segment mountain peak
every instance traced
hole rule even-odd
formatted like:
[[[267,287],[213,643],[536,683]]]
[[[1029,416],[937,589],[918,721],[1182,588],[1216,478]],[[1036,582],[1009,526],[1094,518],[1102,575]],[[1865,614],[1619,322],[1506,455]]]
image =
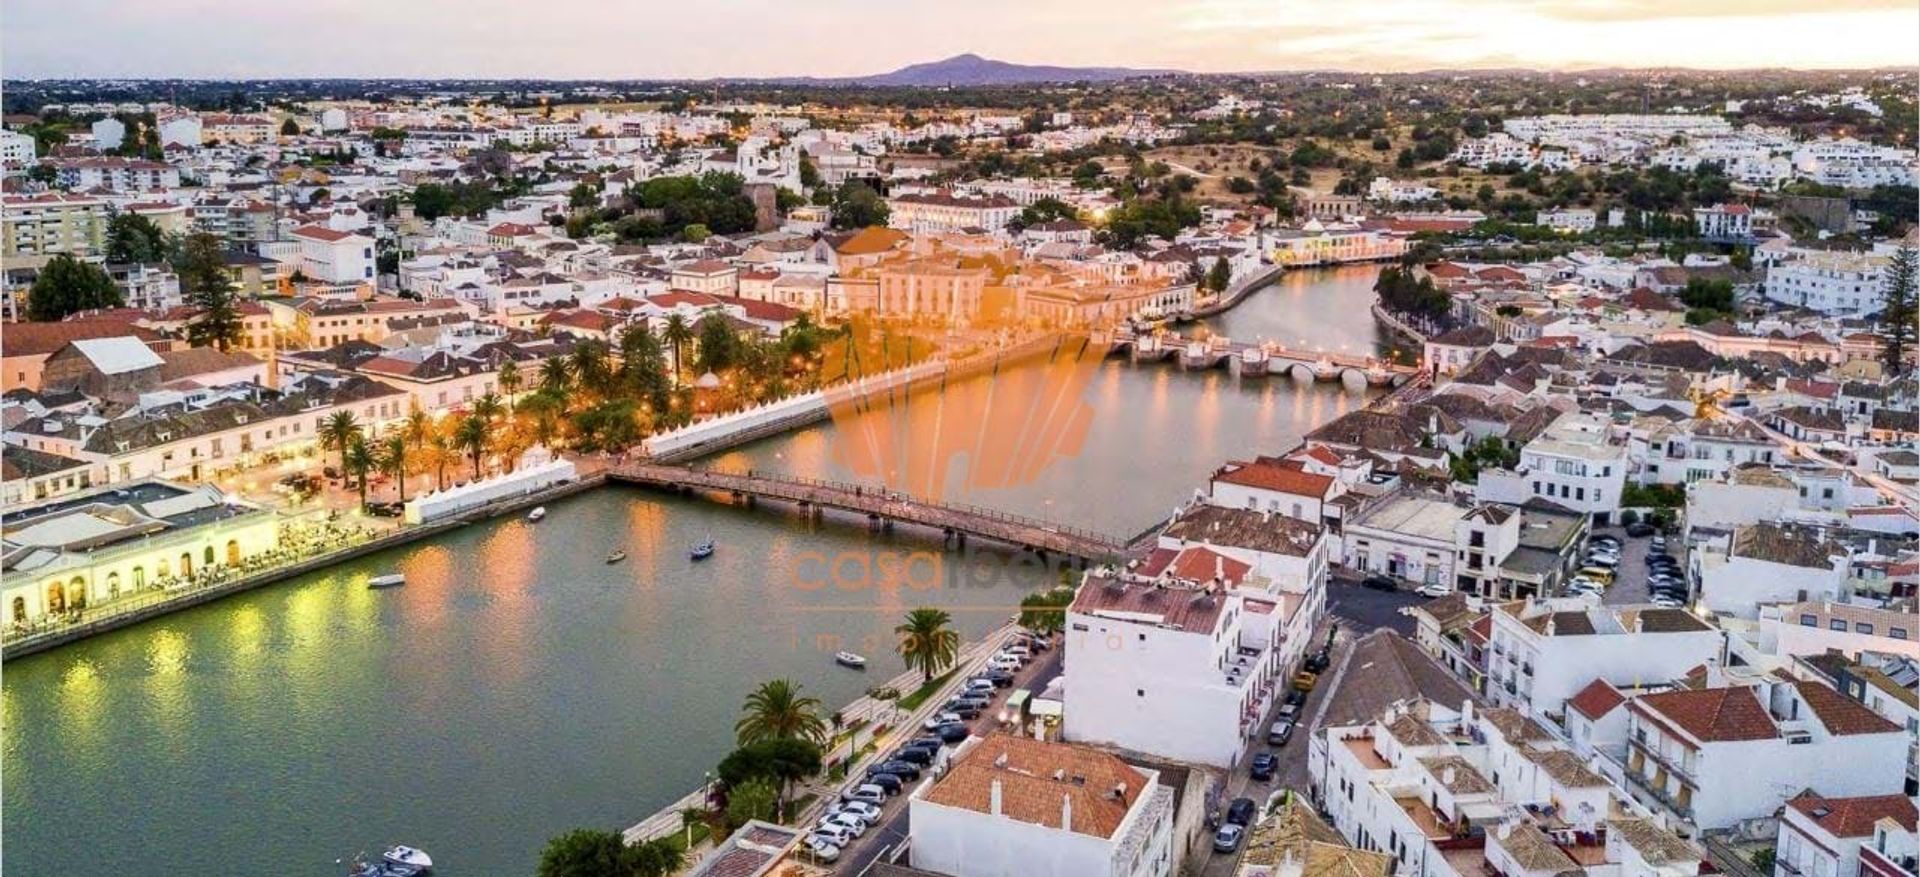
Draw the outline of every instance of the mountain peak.
[[[940,60],[908,65],[887,73],[852,79],[855,83],[867,85],[917,87],[999,85],[1061,82],[1112,81],[1140,76],[1173,74],[1180,71],[1103,67],[1075,67],[1019,64],[986,58],[970,51]]]

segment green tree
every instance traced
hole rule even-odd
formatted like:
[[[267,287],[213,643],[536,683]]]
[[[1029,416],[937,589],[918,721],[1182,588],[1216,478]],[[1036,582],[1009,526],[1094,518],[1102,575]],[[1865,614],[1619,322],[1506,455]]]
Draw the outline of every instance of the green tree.
[[[810,156],[803,153],[799,159],[798,171],[800,182],[803,188],[810,190],[821,186],[822,180],[817,168]]]
[[[153,221],[144,215],[132,213],[116,213],[108,222],[106,233],[106,260],[111,263],[153,263],[165,260],[168,254],[166,235]]]
[[[176,269],[184,297],[199,312],[188,328],[189,340],[196,346],[213,345],[224,352],[239,341],[243,328],[232,280],[226,268],[224,243],[216,236],[205,232],[189,235],[183,243]]]
[[[378,467],[378,457],[362,435],[355,434],[351,439],[343,451],[342,458],[343,469],[354,481],[358,489],[360,506],[364,507],[367,501],[368,479],[369,473]]]
[[[1072,586],[1064,586],[1048,591],[1027,595],[1020,602],[1019,624],[1037,633],[1050,635],[1063,629],[1065,625],[1065,611],[1074,598],[1075,590]]]
[[[656,412],[666,407],[671,386],[666,369],[665,355],[659,341],[645,323],[635,323],[626,328],[620,336],[620,381],[625,392],[634,398],[642,400]]]
[[[960,636],[951,626],[951,615],[944,610],[923,606],[910,611],[903,622],[894,629],[899,638],[897,651],[910,667],[921,670],[924,681],[930,682],[934,676],[953,663],[958,657]]]
[[[509,412],[512,413],[515,397],[522,386],[522,377],[516,362],[509,360],[501,364],[497,372],[497,381],[501,391],[505,397]]]
[[[122,307],[125,302],[124,293],[100,266],[82,262],[67,254],[60,254],[53,257],[39,272],[29,289],[27,303],[27,317],[35,321],[58,321],[78,311]]]
[[[666,837],[627,845],[622,852],[621,859],[626,877],[667,877],[678,872],[685,864],[685,855],[682,848]]]
[[[539,383],[540,392],[564,399],[572,385],[572,375],[567,359],[557,356],[544,360],[539,371]]]
[[[408,464],[408,437],[402,432],[396,432],[385,437],[380,443],[378,458],[378,466],[381,472],[392,476],[397,480],[398,498],[401,503],[406,502],[406,486],[405,481]]]
[[[1017,231],[1030,227],[1064,219],[1072,220],[1078,218],[1078,211],[1071,205],[1057,198],[1045,197],[1024,208],[1010,225]]]
[[[752,820],[770,821],[774,819],[778,804],[778,789],[772,781],[765,779],[755,779],[728,790],[727,815],[729,824],[736,829]]]
[[[1905,362],[1916,341],[1916,281],[1920,279],[1920,254],[1912,246],[1902,246],[1897,250],[1885,272],[1884,300],[1879,322],[1882,345],[1882,361],[1889,374],[1902,374],[1905,370]]]
[[[850,179],[842,183],[835,193],[832,203],[832,225],[838,229],[856,229],[874,226],[885,226],[889,216],[889,207],[877,192],[863,181]]]
[[[345,456],[348,446],[361,436],[362,429],[355,417],[350,411],[338,410],[322,422],[318,436],[323,449],[332,448],[337,450],[341,455],[340,469],[344,475],[346,468]]]
[[[291,116],[283,121],[279,131],[281,136],[290,137],[300,136],[301,130],[297,122]]]
[[[684,345],[693,340],[694,334],[683,316],[678,313],[670,315],[663,329],[663,338],[672,350],[674,371],[676,378],[684,377],[683,352]]]
[[[622,863],[626,848],[622,835],[617,831],[581,828],[572,830],[550,839],[543,851],[536,870],[537,877],[628,877]]]
[[[694,327],[699,340],[696,367],[699,371],[718,373],[726,371],[740,361],[742,354],[742,343],[738,333],[726,317],[719,314],[710,314],[701,318]]]
[[[711,229],[706,225],[698,223],[693,223],[683,227],[681,234],[682,239],[689,243],[703,243],[714,235]]]
[[[464,452],[471,460],[474,479],[481,478],[483,459],[490,442],[490,425],[485,418],[470,414],[463,417],[456,423],[452,432],[453,445]]]
[[[825,738],[826,726],[819,713],[821,703],[815,698],[802,695],[798,684],[786,679],[775,679],[763,683],[747,696],[743,706],[743,716],[736,724],[737,742],[744,745],[770,739],[793,738],[817,741]]]
[[[1207,288],[1217,293],[1224,292],[1230,283],[1231,277],[1231,269],[1224,257],[1218,257],[1206,275],[1205,282]]]
[[[788,789],[794,784],[819,773],[823,765],[823,753],[819,744],[810,740],[787,738],[777,738],[754,742],[738,748],[719,763],[715,773],[730,788],[758,779],[770,780],[777,784],[780,803],[785,804]]]

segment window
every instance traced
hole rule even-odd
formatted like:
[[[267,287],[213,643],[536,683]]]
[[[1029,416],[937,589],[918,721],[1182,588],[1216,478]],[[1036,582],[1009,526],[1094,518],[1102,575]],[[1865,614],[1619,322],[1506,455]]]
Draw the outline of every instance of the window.
[[[1828,624],[1831,630],[1842,632],[1846,632],[1848,628],[1846,621],[1839,619],[1834,619]]]
[[[1816,616],[1812,614],[1807,614],[1803,613],[1800,617],[1800,625],[1810,627],[1817,627],[1818,625]]]
[[[1906,628],[1902,627],[1890,627],[1888,634],[1889,638],[1904,640],[1908,638],[1908,632]]]

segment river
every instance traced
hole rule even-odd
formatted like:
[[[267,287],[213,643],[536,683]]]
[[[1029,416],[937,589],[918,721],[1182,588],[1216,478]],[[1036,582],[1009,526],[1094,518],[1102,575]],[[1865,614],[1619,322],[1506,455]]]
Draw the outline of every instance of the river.
[[[832,708],[899,670],[889,631],[907,609],[928,604],[950,607],[963,634],[974,636],[1003,621],[1023,594],[1060,576],[1031,557],[979,546],[943,553],[938,533],[870,533],[861,520],[811,521],[787,508],[748,509],[613,486],[555,504],[540,524],[504,518],[6,664],[0,703],[3,727],[5,860],[10,874],[172,874],[238,863],[241,873],[342,874],[335,859],[398,842],[429,849],[447,876],[529,873],[546,838],[573,826],[624,827],[693,788],[729,746],[741,698],[762,679],[790,676]],[[946,497],[1125,536],[1161,519],[1223,459],[1286,449],[1303,432],[1364,402],[1364,396],[1337,387],[1105,361],[1085,366],[1077,426],[1020,470],[987,479],[956,464],[938,488]],[[1374,268],[1295,272],[1208,326],[1237,338],[1317,339],[1331,349],[1387,349],[1367,313]],[[861,477],[871,459],[845,453],[859,419],[836,421],[751,445],[712,462],[833,478]],[[846,647],[874,661],[865,675],[832,666],[830,654]],[[685,547],[711,532],[721,548],[711,562],[689,563]],[[367,591],[365,577],[397,569],[408,575],[404,589]],[[603,562],[616,545],[631,553],[624,563]]]

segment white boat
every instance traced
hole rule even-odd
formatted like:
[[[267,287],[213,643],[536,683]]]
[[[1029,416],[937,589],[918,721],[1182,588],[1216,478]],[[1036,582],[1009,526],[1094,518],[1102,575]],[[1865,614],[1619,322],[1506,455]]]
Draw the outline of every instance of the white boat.
[[[377,589],[401,586],[405,584],[405,576],[400,573],[390,573],[369,578],[367,586],[371,589]]]
[[[847,667],[857,669],[864,669],[868,660],[857,654],[841,650],[834,655],[835,662]]]
[[[397,845],[385,851],[382,857],[384,861],[393,864],[417,868],[424,870],[432,868],[432,860],[424,851],[404,845]]]
[[[606,564],[612,564],[618,563],[627,558],[627,553],[623,550],[616,550],[609,553],[606,558]]]
[[[704,541],[693,545],[690,549],[690,558],[696,561],[705,559],[713,555],[716,545],[710,534]]]
[[[534,508],[528,513],[526,520],[530,522],[537,522],[543,519],[546,515],[546,510],[544,506]]]

